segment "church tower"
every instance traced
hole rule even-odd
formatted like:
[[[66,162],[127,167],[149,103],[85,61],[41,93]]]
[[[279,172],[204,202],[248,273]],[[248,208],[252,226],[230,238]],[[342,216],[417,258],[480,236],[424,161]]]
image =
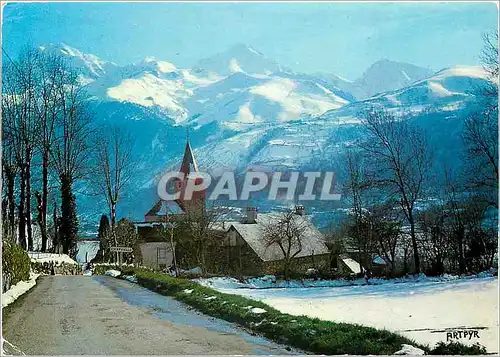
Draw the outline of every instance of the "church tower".
[[[185,192],[188,181],[194,179],[189,177],[188,175],[199,172],[198,167],[188,138],[187,140],[183,158],[180,167],[179,172],[183,174],[183,179],[176,179],[172,182],[175,192],[180,192],[180,198],[174,201],[167,201],[158,200],[155,204],[145,215],[145,222],[162,222],[164,219],[165,204],[169,207],[169,211],[173,209],[178,212],[180,211],[185,214],[192,213],[202,213],[205,207],[206,190],[198,191],[194,191],[190,199],[185,196]],[[202,183],[202,178],[196,178],[195,184],[198,185]]]
[[[193,180],[193,178],[189,178],[189,175],[199,172],[198,167],[188,138],[187,140],[184,153],[179,172],[185,175],[183,180],[179,179],[175,180],[175,185],[176,191],[181,192],[180,199],[176,201],[184,212],[204,209],[205,207],[206,190],[198,191],[193,192],[191,199],[185,197],[185,191],[188,181]],[[199,186],[202,182],[202,178],[196,178],[195,184]]]

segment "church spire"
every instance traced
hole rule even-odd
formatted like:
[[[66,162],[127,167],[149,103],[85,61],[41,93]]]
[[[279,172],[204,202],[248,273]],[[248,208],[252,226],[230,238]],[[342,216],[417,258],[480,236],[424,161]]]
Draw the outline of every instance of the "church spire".
[[[186,143],[186,145],[184,155],[180,169],[180,172],[184,173],[187,177],[191,172],[198,172],[198,169],[196,161],[189,141],[189,137],[188,136]]]

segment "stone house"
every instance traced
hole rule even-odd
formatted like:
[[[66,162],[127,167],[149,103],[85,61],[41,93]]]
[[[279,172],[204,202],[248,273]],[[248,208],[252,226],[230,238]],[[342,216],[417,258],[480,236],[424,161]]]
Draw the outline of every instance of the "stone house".
[[[247,218],[241,222],[231,222],[222,243],[223,246],[221,260],[222,273],[234,275],[250,275],[273,274],[281,270],[285,257],[283,252],[277,243],[270,244],[266,242],[265,233],[265,227],[280,219],[279,213],[262,213],[258,214],[256,209],[249,207],[247,211]],[[330,261],[330,254],[325,242],[324,237],[305,215],[304,206],[297,206],[293,219],[295,224],[305,227],[302,235],[300,249],[296,246],[291,247],[291,255],[297,253],[292,260],[291,269],[298,272],[304,272],[310,268],[317,268],[328,266]]]

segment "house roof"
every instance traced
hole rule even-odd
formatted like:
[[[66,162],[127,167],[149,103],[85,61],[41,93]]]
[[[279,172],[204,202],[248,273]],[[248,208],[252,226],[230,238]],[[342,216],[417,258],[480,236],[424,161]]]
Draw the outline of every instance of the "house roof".
[[[268,246],[264,237],[265,227],[280,218],[280,215],[276,213],[270,213],[264,214],[262,213],[257,215],[256,223],[250,223],[230,222],[231,228],[235,229],[246,242],[263,261],[274,261],[283,259],[283,254],[280,248],[276,243]],[[295,257],[303,257],[328,253],[324,237],[314,225],[310,221],[306,216],[294,215],[293,218],[297,224],[305,228],[304,237],[301,241],[302,249]]]

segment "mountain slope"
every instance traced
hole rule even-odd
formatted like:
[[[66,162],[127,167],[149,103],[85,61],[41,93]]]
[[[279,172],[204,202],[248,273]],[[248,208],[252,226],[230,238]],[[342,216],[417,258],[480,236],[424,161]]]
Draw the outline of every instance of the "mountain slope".
[[[396,62],[384,59],[376,62],[367,69],[360,78],[356,80],[354,84],[361,89],[366,97],[370,97],[378,93],[399,89],[410,85],[414,82],[428,77],[432,75],[433,71],[428,69],[416,66],[408,63]]]

